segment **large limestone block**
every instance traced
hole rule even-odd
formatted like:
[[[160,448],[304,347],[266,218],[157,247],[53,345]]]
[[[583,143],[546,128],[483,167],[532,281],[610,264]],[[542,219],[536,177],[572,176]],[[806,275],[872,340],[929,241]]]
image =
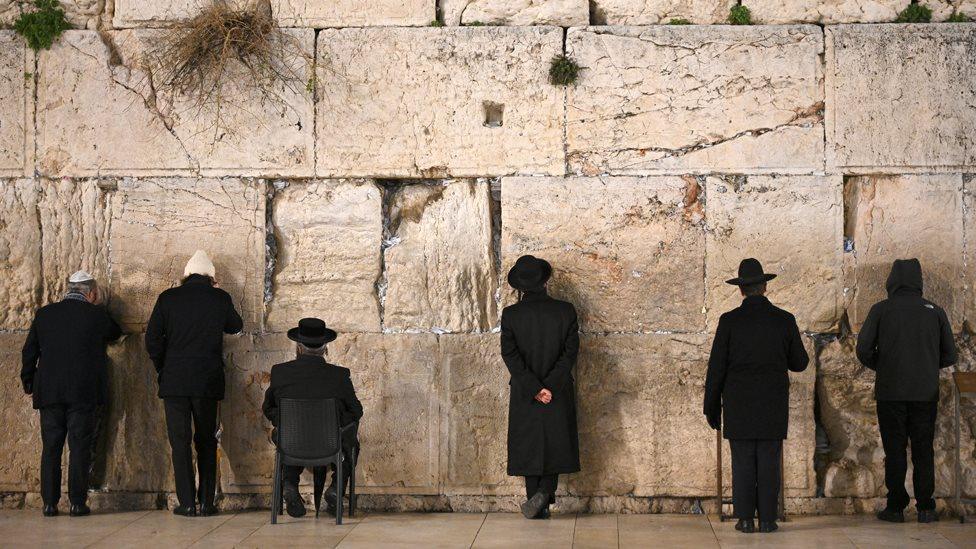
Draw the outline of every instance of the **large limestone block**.
[[[549,61],[562,50],[562,30],[549,27],[479,27],[471,28],[326,29],[319,32],[317,74],[317,175],[326,176],[430,177],[523,174],[561,174],[563,170],[563,89],[547,84]]]
[[[172,179],[125,179],[120,182],[113,198],[111,227],[110,231],[112,308],[123,327],[136,331],[144,328],[159,293],[181,281],[187,260],[198,249],[206,250],[215,264],[217,282],[232,296],[235,306],[244,319],[246,331],[260,330],[263,312],[265,221],[263,186],[251,179]]]
[[[567,91],[567,152],[570,169],[586,175],[611,174],[701,173],[718,171],[804,173],[823,170],[823,84],[820,57],[824,50],[821,30],[813,26],[713,26],[709,27],[657,26],[649,27],[596,27],[569,29],[566,49],[583,67],[579,82]]]
[[[420,494],[438,493],[440,421],[439,361],[437,337],[432,334],[387,335],[375,334],[343,335],[329,346],[329,361],[351,370],[352,380],[365,411],[359,427],[359,437],[362,447],[361,461],[358,471],[357,489],[362,485],[364,492]]]
[[[113,491],[146,492],[171,491],[175,489],[165,419],[163,403],[158,397],[157,373],[147,354],[142,334],[126,335],[122,342],[108,347],[109,399],[102,413],[94,483],[98,487]]]
[[[911,0],[745,0],[741,2],[750,9],[754,23],[766,24],[785,24],[809,22],[826,24],[847,23],[876,23],[893,21],[901,11],[909,5]],[[930,5],[931,1],[924,4]]]
[[[295,344],[281,334],[254,336],[233,336],[225,338],[225,357],[227,388],[225,400],[221,402],[220,478],[223,493],[249,493],[269,491],[272,479],[275,451],[270,439],[272,425],[263,415],[262,408],[264,393],[270,383],[270,373],[272,366],[295,358]]]
[[[858,331],[873,304],[887,297],[885,284],[893,260],[916,257],[921,261],[925,296],[945,309],[955,332],[962,329],[965,297],[963,254],[963,200],[961,175],[941,175],[865,176],[849,178],[845,184],[846,234],[852,241],[854,252],[854,264],[848,286],[852,301],[848,313],[852,329]]]
[[[731,8],[737,4],[737,0],[594,0],[593,5],[593,24],[604,25],[641,25],[664,24],[675,18],[686,19],[695,24],[717,24],[726,22]]]
[[[976,100],[976,88],[972,84],[976,76],[972,60],[976,54],[976,25],[845,25],[827,28],[827,103],[830,107],[826,123],[827,161],[829,167],[849,173],[890,173],[956,171],[963,167],[976,165],[976,109],[971,108]]]
[[[104,32],[68,31],[52,48],[39,54],[38,115],[38,168],[44,175],[170,175],[175,174],[299,176],[311,175],[313,154],[313,104],[304,84],[297,86],[278,83],[275,91],[284,103],[260,98],[257,91],[228,88],[219,119],[214,109],[197,107],[190,97],[174,97],[161,91],[145,68],[145,54],[162,31],[130,30]],[[286,60],[298,75],[310,74],[313,43],[312,29],[287,31],[307,60],[295,53]],[[246,77],[232,69],[227,81]]]
[[[441,478],[445,493],[452,495],[519,495],[525,492],[521,478],[507,476],[507,435],[510,375],[501,359],[499,337],[492,334],[474,335],[447,335],[439,338],[444,392],[442,415],[444,419],[441,451],[442,459]]]
[[[376,26],[390,25],[395,26],[426,25],[435,18],[435,0],[344,0],[332,1],[308,0],[271,0],[272,12],[280,26],[319,27]],[[200,0],[115,0],[114,26],[119,27],[165,26],[192,17],[199,11]],[[237,0],[231,5],[244,6],[254,3]]]
[[[589,24],[589,8],[586,0],[445,0],[440,3],[440,9],[445,23],[449,25],[463,25],[477,23],[496,25],[551,25],[567,27],[574,26],[584,26]]]
[[[824,332],[833,330],[841,315],[843,230],[842,178],[838,176],[749,176],[745,177],[711,177],[706,180],[706,217],[708,224],[706,235],[707,304],[709,327],[715,327],[721,314],[740,305],[741,296],[736,288],[726,284],[725,280],[735,277],[739,262],[746,257],[756,257],[762,262],[766,272],[777,274],[778,278],[769,284],[769,297],[775,303],[796,315],[799,328],[804,331]]]
[[[298,319],[317,315],[338,331],[380,331],[380,315],[376,284],[381,275],[381,248],[383,237],[381,191],[373,182],[366,180],[316,180],[309,182],[291,182],[276,191],[271,204],[271,221],[277,250],[271,300],[268,304],[268,328],[273,331],[285,331],[297,324]]]
[[[384,305],[384,328],[402,331],[430,331],[465,332],[490,330],[497,318],[496,294],[498,279],[493,245],[491,188],[488,180],[462,180],[430,184],[421,183],[390,189],[390,234],[384,254],[387,286]]]
[[[703,206],[699,199],[702,189],[694,177],[606,177],[602,178],[505,178],[502,184],[502,253],[504,274],[522,254],[536,255],[552,262],[554,273],[550,288],[553,294],[576,304],[583,332],[700,331],[704,326],[704,235]],[[511,289],[506,285],[508,301],[512,300]]]
[[[117,183],[113,180],[84,180],[56,179],[42,182],[43,194],[38,206],[42,237],[41,241],[44,279],[42,303],[49,303],[61,299],[67,288],[67,278],[76,270],[86,270],[102,284],[101,291],[108,292],[109,228],[111,220],[111,198],[109,192]]]
[[[932,21],[944,21],[955,13],[967,16],[971,21],[976,19],[976,0],[930,0],[924,3],[933,11]]]
[[[32,407],[31,399],[25,396],[19,375],[21,365],[20,352],[26,337],[26,333],[0,332],[0,366],[4,374],[0,379],[0,413],[3,419],[0,423],[0,438],[4,442],[0,446],[0,491],[8,492],[17,491],[36,491],[39,487],[40,434],[39,415]]]
[[[41,273],[42,256],[41,251],[41,225],[37,215],[37,205],[40,199],[40,185],[34,180],[14,180],[0,179],[0,330],[28,329],[35,310],[40,304],[42,282]]]
[[[34,79],[32,75],[33,67],[33,58],[23,40],[12,31],[0,30],[0,96],[3,100],[0,104],[0,176],[9,176],[14,177],[28,175],[33,171],[28,168],[32,158],[33,139],[32,129]],[[2,0],[0,0],[0,10],[3,10]]]
[[[964,215],[963,219],[964,241],[965,245],[966,285],[965,302],[963,306],[964,319],[970,329],[976,327],[976,284],[972,281],[976,280],[976,174],[967,174],[963,178],[964,202],[963,209]]]

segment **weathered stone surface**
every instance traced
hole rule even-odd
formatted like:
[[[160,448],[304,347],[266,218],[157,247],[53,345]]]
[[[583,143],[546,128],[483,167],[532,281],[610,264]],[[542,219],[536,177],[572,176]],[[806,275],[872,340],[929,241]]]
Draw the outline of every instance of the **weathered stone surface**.
[[[272,425],[263,417],[262,406],[265,391],[270,383],[270,372],[273,365],[293,359],[295,355],[295,345],[282,334],[233,337],[225,338],[225,359],[227,382],[226,399],[221,403],[220,476],[221,485],[223,493],[249,493],[270,491],[274,462],[274,447],[270,440]]]
[[[430,331],[465,332],[490,330],[497,318],[496,293],[498,282],[493,245],[491,188],[487,180],[463,180],[429,184],[414,184],[386,190],[391,193],[389,217],[390,234],[384,254],[387,286],[384,305],[384,328],[402,331]]]
[[[235,306],[244,318],[246,331],[260,330],[263,311],[265,221],[263,185],[251,180],[177,178],[173,179],[125,179],[120,182],[113,198],[110,235],[111,307],[124,328],[135,330],[144,328],[159,293],[179,283],[187,260],[198,249],[207,250],[216,267],[217,282],[233,297]]]
[[[976,25],[857,25],[826,28],[827,52],[827,103],[831,106],[826,122],[827,166],[850,173],[891,173],[953,171],[965,166],[976,166],[976,108],[976,89],[972,86],[976,73],[972,60],[976,55]]]
[[[631,335],[586,336],[583,340],[577,380],[582,468],[586,473],[572,478],[568,483],[570,493],[577,495],[614,495],[696,497],[713,495],[715,487],[715,433],[708,426],[701,411],[710,337],[704,334],[647,334]],[[813,369],[806,373],[792,376],[790,434],[786,446],[787,463],[786,478],[787,496],[811,495],[816,488],[812,467],[813,439]],[[723,453],[727,461],[729,455],[727,445]]]
[[[584,26],[589,24],[589,8],[586,0],[445,0],[439,3],[444,22],[448,25],[460,25],[476,23],[495,25],[553,25],[566,27],[575,26]]]
[[[105,0],[60,0],[59,3],[72,27],[80,29],[95,29],[105,15]],[[32,3],[21,0],[0,0],[0,26],[11,28],[22,12],[29,12],[33,10]]]
[[[38,115],[38,168],[44,175],[168,175],[175,174],[301,176],[311,174],[313,154],[313,108],[311,96],[302,86],[279,85],[276,91],[285,104],[257,97],[257,91],[228,90],[228,102],[223,105],[219,119],[213,110],[195,106],[191,98],[174,98],[160,91],[144,68],[146,50],[160,37],[160,31],[131,30],[106,32],[67,31],[52,48],[39,54]],[[293,54],[287,61],[298,75],[310,74],[313,30],[287,31],[309,60]]]
[[[739,262],[747,256],[756,257],[762,262],[766,272],[777,274],[779,278],[769,284],[769,298],[795,315],[802,331],[824,332],[834,330],[841,315],[842,293],[843,218],[842,181],[841,176],[749,176],[745,177],[711,177],[706,180],[706,256],[708,324],[715,327],[721,314],[740,305],[741,296],[737,289],[726,284],[725,280],[735,277]]]
[[[944,21],[955,13],[961,14],[969,17],[971,21],[976,19],[976,0],[931,0],[924,3],[933,11],[932,21]]]
[[[101,283],[101,292],[108,292],[108,245],[111,214],[111,198],[106,188],[113,188],[115,180],[81,180],[59,179],[42,181],[42,197],[38,205],[38,215],[41,223],[42,271],[44,275],[42,304],[60,300],[67,288],[67,278],[74,272],[81,269],[93,275]]]
[[[897,16],[912,1],[908,0],[746,0],[742,3],[749,8],[754,22],[764,24],[819,23],[827,24],[846,23],[876,23],[893,21]]]
[[[276,192],[272,203],[271,220],[277,251],[273,281],[272,298],[268,304],[268,329],[274,331],[284,331],[296,325],[299,318],[317,315],[338,331],[380,331],[380,316],[376,285],[381,275],[382,215],[382,196],[379,188],[369,180],[318,180],[310,182],[291,182]]]
[[[876,406],[874,399],[874,372],[862,367],[854,356],[854,337],[828,342],[820,353],[818,395],[821,420],[829,441],[829,460],[824,473],[824,492],[827,497],[877,497],[885,495],[884,480],[884,453],[877,425]],[[952,495],[955,448],[951,383],[949,372],[943,371],[935,444],[936,468],[936,497]],[[976,491],[976,453],[972,434],[976,428],[976,406],[970,401],[964,401],[962,437],[963,458],[962,491],[971,497]],[[971,343],[959,339],[961,359],[956,368],[967,371],[975,369]],[[906,489],[912,494],[911,470],[906,479]]]
[[[33,409],[30,398],[25,396],[19,376],[21,366],[20,353],[27,333],[0,332],[0,367],[4,373],[0,378],[0,412],[4,420],[0,423],[0,437],[3,441],[0,457],[0,491],[34,491],[39,489],[39,463],[41,446],[40,437],[39,414]]]
[[[435,0],[342,0],[325,2],[313,0],[271,0],[272,12],[280,26],[321,27],[374,26],[407,26],[426,25],[435,18]],[[114,26],[118,27],[151,26],[164,26],[193,16],[198,10],[199,2],[192,0],[115,0]],[[250,3],[243,0],[238,0],[233,3],[241,7]]]
[[[563,173],[563,90],[546,82],[550,59],[561,51],[562,30],[548,27],[481,27],[473,28],[326,29],[319,32],[317,74],[317,175],[326,176],[433,177]]]
[[[664,24],[675,18],[686,19],[695,24],[718,24],[726,22],[731,8],[737,4],[736,0],[594,0],[593,5],[593,25],[641,25]]]
[[[509,374],[500,356],[498,335],[477,335],[448,335],[439,338],[445,394],[441,412],[443,420],[441,480],[444,494],[492,495],[497,496],[524,494],[522,478],[507,476],[507,435],[509,392]]]
[[[33,78],[31,74],[33,63],[31,55],[23,40],[12,31],[0,30],[0,96],[3,100],[0,104],[0,176],[19,176],[30,175],[29,164],[32,157],[33,138],[30,119],[33,111]],[[0,10],[4,9],[0,1]]]
[[[505,178],[502,183],[502,253],[504,274],[522,254],[533,254],[552,262],[554,274],[549,286],[554,295],[574,303],[578,310],[582,330],[586,332],[700,331],[704,326],[704,224],[699,182],[693,177],[607,177],[597,178]],[[511,289],[506,284],[505,291],[511,301]]]
[[[846,236],[853,241],[854,255],[852,277],[847,283],[852,300],[848,313],[852,328],[858,332],[872,305],[886,297],[885,283],[893,260],[917,257],[922,265],[925,296],[945,309],[956,333],[962,329],[965,295],[963,273],[963,200],[961,175],[941,175],[865,176],[849,178],[845,184]]]
[[[329,360],[351,370],[353,382],[365,411],[359,430],[362,451],[357,487],[363,486],[365,492],[418,494],[437,493],[439,474],[439,438],[440,434],[438,345],[437,337],[431,334],[389,335],[371,334],[342,335],[329,346]]]
[[[976,280],[976,214],[976,174],[963,175],[963,239],[965,246],[965,261],[966,269],[965,273],[966,283],[965,301],[963,307],[963,316],[970,330],[976,326],[976,284],[972,281]]]
[[[823,52],[822,32],[815,26],[749,27],[718,26],[708,27],[658,26],[650,27],[597,27],[569,29],[566,50],[583,68],[579,82],[568,89],[567,152],[570,169],[586,175],[612,174],[693,173],[722,171],[796,173],[823,170],[823,85],[820,56]]]
[[[23,329],[29,328],[35,309],[40,304],[41,288],[41,228],[37,213],[37,204],[40,199],[40,188],[35,180],[14,180],[0,179],[0,330]]]

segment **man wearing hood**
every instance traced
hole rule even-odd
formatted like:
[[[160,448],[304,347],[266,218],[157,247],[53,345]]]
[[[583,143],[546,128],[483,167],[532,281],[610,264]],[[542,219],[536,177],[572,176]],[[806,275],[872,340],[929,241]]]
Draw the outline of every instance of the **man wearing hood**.
[[[857,341],[856,354],[862,364],[876,372],[875,393],[879,426],[885,453],[885,482],[888,493],[886,508],[877,514],[879,519],[892,522],[904,522],[903,510],[911,501],[904,486],[907,469],[906,449],[910,440],[914,470],[913,481],[919,523],[938,521],[934,498],[934,436],[939,394],[939,370],[956,363],[957,353],[953,339],[951,325],[944,310],[922,297],[922,274],[919,260],[914,259],[894,260],[886,285],[889,298],[874,305],[863,324]]]

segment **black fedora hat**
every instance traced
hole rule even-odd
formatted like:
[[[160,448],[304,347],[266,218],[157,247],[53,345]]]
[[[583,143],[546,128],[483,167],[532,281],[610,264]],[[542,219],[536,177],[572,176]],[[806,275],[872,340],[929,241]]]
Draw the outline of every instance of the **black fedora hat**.
[[[316,318],[304,318],[299,321],[298,326],[289,330],[286,335],[289,339],[310,347],[319,347],[336,339],[338,334],[335,331],[328,328],[323,320]]]
[[[552,275],[552,267],[547,261],[530,255],[524,255],[517,260],[515,264],[510,270],[507,277],[508,282],[513,288],[523,291],[535,289],[542,287]]]
[[[776,277],[776,274],[764,273],[762,265],[757,259],[752,258],[748,258],[741,261],[738,270],[738,277],[725,281],[730,285],[745,286],[765,282]]]

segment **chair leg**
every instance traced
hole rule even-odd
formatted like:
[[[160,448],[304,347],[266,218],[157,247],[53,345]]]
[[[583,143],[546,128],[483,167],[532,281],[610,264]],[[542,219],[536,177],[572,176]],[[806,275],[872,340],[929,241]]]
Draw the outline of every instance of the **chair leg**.
[[[324,490],[325,474],[326,474],[324,468],[320,467],[313,468],[314,503],[314,505],[317,519],[319,517],[321,501]]]
[[[342,525],[343,509],[344,483],[343,472],[342,453],[340,451],[339,456],[336,462],[336,470],[335,474],[336,482],[336,525]]]
[[[349,480],[349,510],[348,515],[350,518],[354,516],[357,504],[356,494],[355,490],[356,468],[358,458],[357,451],[353,448],[351,463],[351,474]]]
[[[271,501],[271,524],[277,524],[277,520],[281,498],[282,487],[281,486],[282,480],[280,460],[280,455],[276,450],[275,457],[275,463],[274,468]]]

